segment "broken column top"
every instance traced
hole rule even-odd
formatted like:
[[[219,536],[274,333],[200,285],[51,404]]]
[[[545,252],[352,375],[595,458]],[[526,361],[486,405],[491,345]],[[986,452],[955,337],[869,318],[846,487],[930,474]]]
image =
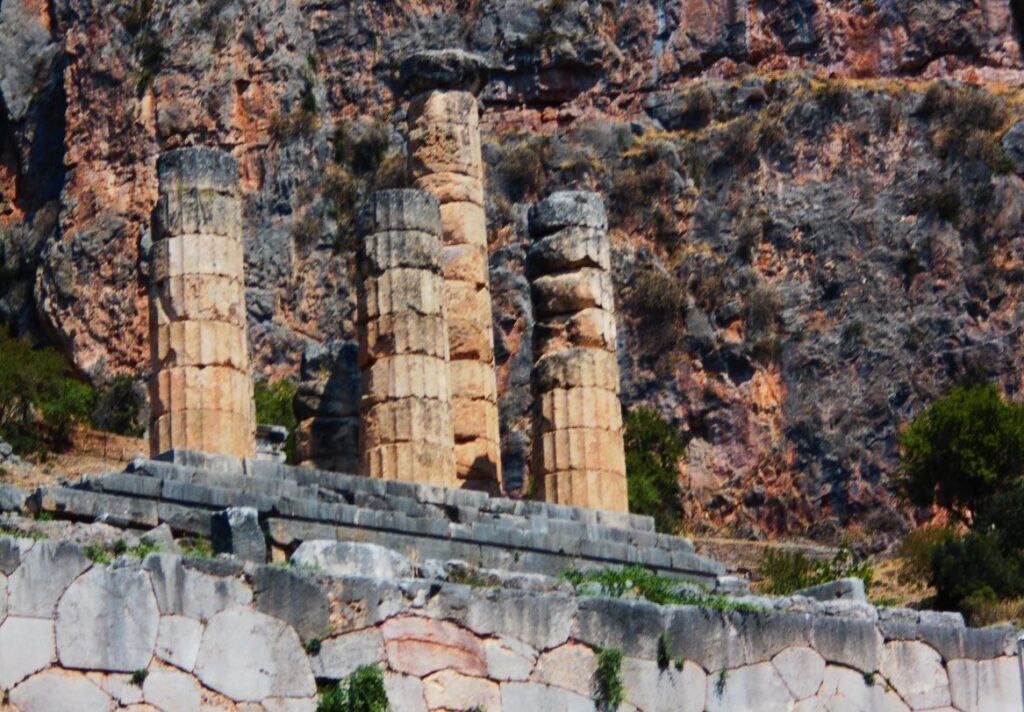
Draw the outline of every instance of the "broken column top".
[[[413,189],[392,189],[373,192],[366,200],[359,212],[357,219],[357,228],[360,234],[366,235],[378,232],[396,230],[415,230],[441,235],[440,200],[434,195],[426,191]]]
[[[546,199],[532,206],[528,212],[529,232],[535,238],[540,238],[568,227],[580,227],[601,230],[607,229],[607,216],[603,200],[599,193],[588,191],[561,191],[553,193]]]
[[[204,147],[185,147],[162,153],[157,162],[157,169],[159,180],[164,185],[176,184],[199,188],[210,188],[220,190],[236,189],[239,181],[238,161],[226,151]]]
[[[477,54],[458,49],[445,49],[443,50],[421,50],[408,55],[402,60],[399,71],[401,84],[409,95],[437,89],[469,92],[475,95],[480,92],[486,82],[489,67],[485,59]]]

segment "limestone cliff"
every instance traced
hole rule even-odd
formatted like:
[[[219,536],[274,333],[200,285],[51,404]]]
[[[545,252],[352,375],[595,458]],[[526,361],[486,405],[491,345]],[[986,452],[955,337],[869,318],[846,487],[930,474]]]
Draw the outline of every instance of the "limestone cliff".
[[[354,339],[352,205],[369,187],[399,184],[405,109],[394,100],[397,63],[410,48],[453,46],[480,51],[491,65],[491,78],[481,94],[495,328],[507,477],[522,477],[527,436],[532,325],[524,267],[526,205],[556,187],[599,189],[609,201],[625,401],[654,403],[692,437],[684,476],[692,518],[744,535],[806,531],[826,538],[852,522],[881,537],[906,523],[886,493],[898,425],[968,373],[997,378],[1013,397],[1020,391],[1021,214],[1024,210],[1024,95],[1012,88],[1024,81],[1019,0],[738,0],[608,1],[446,0],[439,2],[236,0],[119,2],[0,0],[0,318],[58,342],[90,378],[147,371],[149,218],[157,197],[156,156],[168,149],[194,143],[226,148],[239,160],[244,205],[248,321],[256,368],[264,376],[295,375],[307,347]],[[978,89],[934,87],[940,77],[979,83]]]

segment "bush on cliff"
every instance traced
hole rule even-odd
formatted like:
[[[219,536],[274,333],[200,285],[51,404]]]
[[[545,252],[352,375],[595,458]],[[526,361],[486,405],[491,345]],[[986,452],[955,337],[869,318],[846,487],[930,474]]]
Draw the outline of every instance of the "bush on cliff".
[[[42,452],[48,440],[56,447],[66,447],[72,428],[78,423],[86,420],[93,411],[96,397],[94,389],[88,384],[73,377],[70,366],[62,354],[52,348],[36,347],[28,340],[12,336],[4,326],[0,325],[0,437],[7,441],[19,452]]]
[[[288,463],[295,463],[295,438],[296,420],[292,404],[298,387],[292,382],[286,379],[281,379],[273,382],[257,381],[254,385],[254,396],[257,424],[283,426],[288,430],[288,437],[285,447]]]
[[[685,443],[674,427],[664,419],[658,411],[647,407],[638,407],[630,411],[625,417],[625,442],[629,508],[631,512],[653,516],[658,531],[677,533],[681,525],[681,509],[678,464],[685,453]]]

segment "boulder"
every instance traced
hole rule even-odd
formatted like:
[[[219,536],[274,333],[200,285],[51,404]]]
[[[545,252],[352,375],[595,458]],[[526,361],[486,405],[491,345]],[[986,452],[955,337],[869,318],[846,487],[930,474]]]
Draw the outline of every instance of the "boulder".
[[[204,685],[237,701],[257,702],[267,697],[307,697],[315,694],[316,686],[309,662],[296,632],[284,622],[248,608],[239,606],[222,611],[211,619],[204,634],[195,668],[195,674]]]
[[[0,483],[0,512],[11,511],[21,511],[24,507],[25,502],[27,498],[27,494],[15,486],[4,483]]]
[[[91,670],[130,672],[147,667],[153,655],[159,626],[159,610],[149,579],[144,571],[125,568],[96,567],[74,582],[61,599],[57,611],[56,637],[59,660],[64,667]]]
[[[334,576],[356,576],[381,579],[407,578],[412,576],[413,569],[408,559],[392,550],[375,544],[339,541],[315,540],[303,542],[291,557],[291,562],[298,565],[319,568]]]

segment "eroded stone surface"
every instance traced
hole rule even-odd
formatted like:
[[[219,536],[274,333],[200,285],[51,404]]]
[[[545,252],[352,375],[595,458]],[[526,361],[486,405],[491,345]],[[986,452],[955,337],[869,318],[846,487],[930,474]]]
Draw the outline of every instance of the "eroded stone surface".
[[[484,647],[476,637],[459,627],[447,622],[415,617],[401,617],[386,621],[382,628],[389,665],[395,671],[421,677],[440,670],[449,669],[469,676],[485,676],[487,668]]]
[[[929,708],[949,705],[951,701],[948,678],[940,656],[934,648],[923,643],[911,641],[894,641],[886,644],[881,667],[881,673],[895,689],[902,699],[914,708]]]
[[[626,657],[623,662],[621,672],[626,701],[644,712],[704,712],[705,708],[707,677],[703,670],[692,662],[686,661],[681,670],[677,669],[673,661],[664,671],[660,669],[655,661]]]
[[[487,639],[484,643],[488,672],[488,676],[492,679],[500,681],[522,681],[528,678],[534,667],[538,656],[537,651],[522,642],[509,638]]]
[[[443,670],[424,678],[423,685],[426,701],[429,708],[436,709],[468,710],[477,708],[488,709],[499,709],[501,705],[499,685],[485,678],[466,676],[452,670]]]
[[[252,591],[238,579],[207,574],[185,566],[180,557],[159,554],[148,556],[143,565],[149,572],[161,615],[182,615],[200,621],[208,620],[221,611],[232,606],[249,604],[252,600]]]
[[[788,711],[793,701],[792,697],[775,668],[769,663],[761,663],[734,670],[727,670],[723,675],[722,671],[708,675],[706,685],[706,703],[709,712],[732,712],[736,710],[757,710],[765,712],[779,712]]]
[[[11,616],[0,627],[0,689],[9,689],[25,678],[47,667],[55,656],[54,632],[52,619],[23,618]]]
[[[234,607],[221,612],[211,619],[204,633],[194,672],[205,686],[222,693],[234,700],[257,702],[268,697],[305,697],[315,694],[315,684],[308,659],[294,630],[279,620],[244,607]]]
[[[58,600],[73,580],[92,564],[80,548],[71,544],[57,541],[41,541],[35,543],[24,556],[21,563],[8,579],[8,611],[10,615],[47,618],[51,617]]]
[[[569,643],[541,655],[537,663],[533,676],[533,680],[547,685],[568,689],[583,695],[591,694],[593,678],[597,665],[596,655],[590,647],[573,643]]]
[[[144,571],[125,568],[95,567],[73,583],[61,599],[57,611],[56,634],[58,654],[62,665],[69,668],[123,672],[130,672],[147,667],[153,655],[159,626],[159,611],[149,578]]]
[[[381,632],[374,628],[334,637],[322,641],[319,653],[313,657],[311,662],[314,675],[317,679],[341,680],[362,665],[374,665],[384,658],[384,641]]]

